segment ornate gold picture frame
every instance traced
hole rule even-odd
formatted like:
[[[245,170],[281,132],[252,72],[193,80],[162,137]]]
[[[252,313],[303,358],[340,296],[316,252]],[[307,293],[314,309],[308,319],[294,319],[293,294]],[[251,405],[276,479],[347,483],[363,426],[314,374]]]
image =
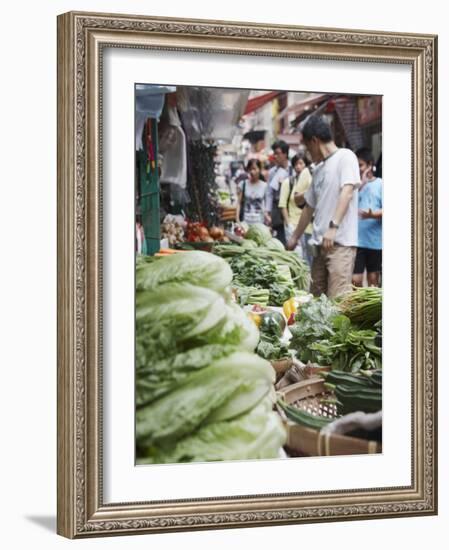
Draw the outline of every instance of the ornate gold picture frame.
[[[58,17],[58,521],[57,533],[70,538],[96,536],[271,525],[312,522],[428,515],[437,514],[437,202],[437,36],[410,34],[174,19],[123,15],[69,12]],[[105,503],[103,495],[103,354],[102,350],[103,274],[102,243],[103,228],[102,127],[103,51],[107,47],[271,57],[406,65],[411,69],[412,177],[411,231],[412,243],[410,274],[412,279],[411,343],[411,461],[412,483],[406,486],[218,497],[153,501],[150,488],[147,502]]]

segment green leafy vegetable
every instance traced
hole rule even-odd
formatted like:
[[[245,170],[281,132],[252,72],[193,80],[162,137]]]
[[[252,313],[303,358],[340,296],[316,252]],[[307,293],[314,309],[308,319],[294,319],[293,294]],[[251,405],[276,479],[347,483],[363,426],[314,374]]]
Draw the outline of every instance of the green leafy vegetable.
[[[216,344],[212,344],[194,348],[174,355],[169,355],[156,361],[151,361],[138,369],[136,383],[136,405],[140,407],[153,401],[185,382],[188,376],[192,373],[210,365],[217,360],[234,352],[236,349],[235,347]]]
[[[245,254],[257,259],[263,263],[272,261],[278,266],[284,265],[289,268],[294,285],[299,290],[303,290],[308,291],[310,283],[310,271],[307,263],[303,260],[294,252],[283,250],[269,249],[264,246],[249,250],[237,245],[215,245],[213,251],[218,255],[229,260]]]
[[[215,343],[225,345],[233,345],[242,350],[253,352],[257,345],[259,340],[259,331],[255,325],[241,308],[235,304],[231,303],[225,305],[224,311],[225,317],[223,322],[209,333],[204,335],[202,339],[202,344]]]
[[[136,358],[137,368],[141,367],[168,354],[186,350],[195,346],[199,340],[216,327],[220,326],[225,320],[226,313],[225,302],[222,296],[212,290],[191,285],[171,284],[166,284],[154,290],[136,293]]]
[[[269,305],[281,306],[287,299],[294,295],[294,287],[288,266],[283,265],[279,267],[275,262],[268,260],[261,260],[250,255],[251,250],[249,253],[233,257],[229,261],[233,274],[233,284],[238,288],[247,287],[264,289],[269,291],[269,296],[268,301]],[[245,296],[245,292],[240,294],[241,304],[250,302],[243,302],[242,294]]]
[[[281,241],[275,238],[270,239],[264,243],[265,248],[281,251],[285,251],[285,248]]]
[[[279,338],[273,337],[268,337],[262,334],[259,343],[256,349],[256,353],[261,357],[270,361],[280,359],[288,356],[288,345],[280,341]]]
[[[242,244],[241,242],[241,247],[245,249],[248,249],[253,248],[251,249],[257,248],[258,245],[257,244],[254,240],[247,239],[243,239]]]
[[[169,357],[202,346],[217,344],[225,346],[234,346],[247,351],[253,351],[258,344],[259,333],[257,328],[238,305],[225,303],[222,297],[213,291],[190,285],[167,285],[162,286],[160,291],[150,291],[139,293],[136,302],[136,368],[141,369],[150,365],[155,361]]]
[[[207,253],[190,252],[150,261],[139,261],[136,270],[137,287],[136,298],[136,445],[137,463],[195,460],[221,460],[278,456],[279,450],[285,440],[285,434],[269,405],[259,406],[272,394],[275,374],[271,364],[254,354],[259,338],[259,331],[239,306],[229,300],[228,286],[231,281],[232,270],[224,260]]]
[[[339,302],[339,307],[342,313],[348,317],[352,322],[362,328],[375,328],[377,323],[381,322],[382,314],[382,289],[375,287],[362,287],[344,295]]]
[[[262,288],[268,288],[268,285],[273,282],[278,280],[279,276],[276,264],[270,261],[262,262],[248,254],[246,254],[230,259],[229,264],[233,273],[233,283],[238,285],[247,286],[252,286]]]
[[[201,251],[190,251],[187,253],[181,253],[175,254],[162,258],[150,263],[143,262],[136,265],[136,290],[143,290],[155,289],[161,284],[177,282],[189,283],[214,290],[221,293],[229,286],[232,280],[232,272],[227,263],[215,255]]]
[[[270,294],[269,289],[263,289],[251,286],[245,286],[235,285],[235,289],[237,292],[238,301],[240,305],[254,304],[258,304],[264,306],[268,305]]]
[[[256,223],[251,225],[246,233],[245,238],[255,241],[259,245],[264,245],[268,241],[272,239],[271,231],[265,224]]]
[[[295,318],[296,323],[290,326],[290,331],[292,334],[292,338],[290,342],[290,347],[296,350],[299,359],[304,362],[314,361],[315,356],[310,348],[312,344],[328,338],[334,333],[332,321],[339,313],[338,308],[323,294],[319,298],[311,300],[301,306]]]
[[[302,305],[295,317],[295,324],[290,327],[292,338],[290,344],[292,349],[296,350],[299,360],[306,362],[310,361],[323,365],[329,365],[338,370],[354,372],[381,368],[381,350],[375,343],[376,332],[372,330],[364,330],[354,326],[349,318],[340,314],[338,307],[324,295],[320,297]]]
[[[374,340],[376,333],[375,331],[358,329],[352,326],[350,321],[347,317],[340,315],[333,320],[333,333],[329,338],[310,344],[309,350],[316,362],[323,365],[330,365],[335,369],[344,371],[357,372],[361,370],[378,369],[382,367],[381,358],[381,349],[375,345]]]
[[[260,399],[269,392],[274,382],[275,374],[270,364],[254,354],[242,352],[236,352],[190,375],[181,386],[152,403],[137,410],[136,417],[136,432],[138,446],[151,446],[155,444],[167,444],[192,432],[215,411],[216,419],[223,420],[234,417],[255,406]]]
[[[163,463],[209,461],[245,459],[259,459],[278,458],[280,449],[286,440],[286,433],[279,416],[272,411],[272,400],[267,396],[248,412],[232,420],[206,424],[197,431],[181,440],[173,445],[163,448],[148,448],[144,456],[137,461],[140,463]]]
[[[279,278],[279,281],[284,282],[289,284],[293,282],[290,269],[287,265],[283,264],[276,264]]]
[[[271,284],[270,289],[269,305],[280,306],[286,301],[294,295],[294,290],[293,286],[287,283],[277,283],[275,282]]]

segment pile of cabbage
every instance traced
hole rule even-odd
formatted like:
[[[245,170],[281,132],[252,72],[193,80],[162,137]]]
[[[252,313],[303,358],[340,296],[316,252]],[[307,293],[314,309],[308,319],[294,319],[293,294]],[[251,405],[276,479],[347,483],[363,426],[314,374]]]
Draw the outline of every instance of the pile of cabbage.
[[[277,458],[285,441],[285,432],[279,417],[273,410],[275,373],[269,362],[257,356],[254,352],[259,340],[258,330],[241,309],[231,301],[230,288],[233,273],[226,261],[208,252],[191,251],[152,260],[139,260],[136,267],[136,456],[138,464],[266,458]]]

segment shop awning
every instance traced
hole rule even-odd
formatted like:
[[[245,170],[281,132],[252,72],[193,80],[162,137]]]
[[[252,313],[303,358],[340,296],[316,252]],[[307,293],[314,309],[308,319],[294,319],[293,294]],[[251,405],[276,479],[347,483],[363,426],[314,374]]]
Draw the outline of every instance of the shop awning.
[[[148,118],[159,119],[164,105],[166,94],[174,93],[176,90],[176,86],[165,86],[145,84],[137,84],[135,91],[135,146],[137,151],[143,149],[142,138],[142,134],[144,126]]]
[[[269,92],[253,98],[249,99],[245,108],[244,115],[246,115],[259,109],[269,102],[273,100],[283,92],[275,91],[273,92]]]
[[[219,140],[231,142],[237,130],[239,121],[242,116],[249,97],[250,90],[225,88],[225,89],[194,86],[179,86],[177,90],[177,106],[180,111],[183,125],[188,141],[213,140]]]
[[[290,146],[298,147],[301,143],[301,134],[297,133],[293,133],[295,134],[278,134],[276,139],[284,141]]]
[[[297,117],[301,115],[305,111],[324,101],[329,98],[329,94],[317,94],[289,106],[282,111],[276,118],[279,120],[290,114],[292,114]]]
[[[343,96],[335,99],[335,110],[338,116],[346,138],[346,140],[351,149],[356,150],[363,146],[364,142],[362,129],[359,124],[358,116],[357,101],[356,97],[352,96]]]

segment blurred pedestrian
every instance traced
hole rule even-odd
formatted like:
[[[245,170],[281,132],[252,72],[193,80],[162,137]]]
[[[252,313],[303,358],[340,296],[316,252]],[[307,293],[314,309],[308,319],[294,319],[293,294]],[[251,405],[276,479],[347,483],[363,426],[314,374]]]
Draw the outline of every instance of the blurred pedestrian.
[[[382,269],[382,180],[375,175],[376,169],[374,163],[374,156],[369,148],[361,148],[356,153],[359,165],[361,181],[358,198],[359,217],[358,226],[358,245],[353,277],[353,285],[362,286],[365,270],[368,286],[379,286]]]
[[[286,241],[284,225],[284,221],[281,210],[279,207],[279,202],[282,182],[291,175],[291,166],[288,158],[289,146],[285,141],[280,140],[273,143],[272,147],[275,166],[272,167],[269,172],[266,203],[267,215],[267,219],[273,230],[273,236],[280,240],[286,246]]]
[[[291,162],[294,172],[289,178],[285,179],[282,183],[279,202],[284,222],[286,237],[287,242],[292,235],[298,223],[305,203],[304,194],[311,185],[312,177],[308,167],[310,163],[304,152],[300,152],[292,158]],[[312,224],[309,224],[302,235],[300,243],[300,255],[311,265],[312,258],[308,251],[308,245],[312,232]]]
[[[267,187],[267,183],[262,179],[261,172],[262,166],[260,161],[256,159],[250,159],[247,164],[246,168],[247,178],[243,180],[239,183],[237,192],[238,196],[236,218],[249,224],[260,223],[264,223],[266,207],[265,203]]]
[[[358,188],[361,183],[357,158],[351,150],[344,148],[338,148],[333,140],[330,125],[323,116],[311,115],[306,121],[302,129],[303,141],[309,152],[313,162],[317,164],[313,172],[312,183],[304,195],[305,203],[299,222],[288,243],[288,248],[292,250],[313,218],[313,230],[310,242],[314,250],[311,274],[312,280],[311,291],[316,297],[324,293],[331,297],[336,297],[352,289],[352,277],[358,241],[357,235],[358,225]]]

